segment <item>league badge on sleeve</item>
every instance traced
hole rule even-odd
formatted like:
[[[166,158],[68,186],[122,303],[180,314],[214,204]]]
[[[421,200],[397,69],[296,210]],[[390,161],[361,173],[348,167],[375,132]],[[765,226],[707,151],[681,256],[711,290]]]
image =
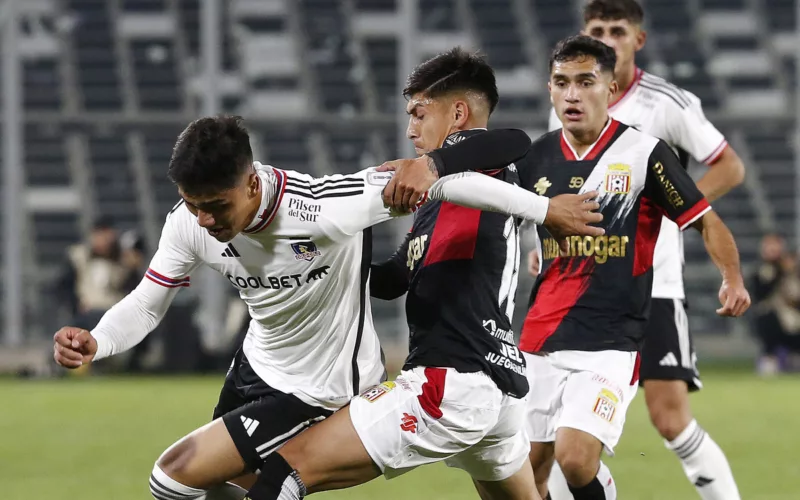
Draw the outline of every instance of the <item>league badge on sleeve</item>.
[[[313,260],[316,257],[321,255],[321,253],[317,248],[315,243],[311,241],[292,243],[291,247],[295,255],[295,260],[305,260],[309,262]]]
[[[606,174],[605,185],[605,192],[613,194],[628,194],[630,190],[631,180],[631,166],[624,164],[609,164]]]

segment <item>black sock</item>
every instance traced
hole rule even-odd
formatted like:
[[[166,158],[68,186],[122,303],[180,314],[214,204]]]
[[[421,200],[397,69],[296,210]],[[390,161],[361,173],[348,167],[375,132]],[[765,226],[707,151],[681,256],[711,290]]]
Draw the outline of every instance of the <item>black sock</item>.
[[[303,499],[306,494],[305,486],[297,473],[278,452],[274,452],[265,459],[259,475],[255,483],[248,492],[246,499],[255,500],[266,500]]]
[[[569,489],[575,500],[606,500],[605,490],[597,477],[596,477],[592,479],[592,481],[583,487],[577,488],[568,484]]]

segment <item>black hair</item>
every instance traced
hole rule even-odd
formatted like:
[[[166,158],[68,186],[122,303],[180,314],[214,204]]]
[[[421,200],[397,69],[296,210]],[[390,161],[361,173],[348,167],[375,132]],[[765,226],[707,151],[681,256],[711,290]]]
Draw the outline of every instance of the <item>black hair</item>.
[[[592,0],[586,4],[583,10],[584,23],[588,24],[591,21],[597,19],[605,21],[614,20],[626,20],[633,24],[641,25],[644,18],[644,13],[640,4],[635,0]]]
[[[492,68],[480,54],[468,52],[459,47],[455,47],[428,60],[415,67],[409,76],[402,94],[407,98],[419,93],[435,98],[454,91],[473,91],[484,95],[489,101],[489,114],[493,112],[499,100],[499,96],[494,72]]]
[[[597,40],[588,36],[582,35],[575,35],[560,41],[556,46],[550,58],[549,67],[551,73],[555,62],[563,62],[572,61],[584,57],[591,57],[595,59],[602,71],[609,72],[613,75],[616,62],[616,54],[612,48]]]
[[[252,166],[253,158],[248,132],[244,126],[242,117],[238,116],[221,115],[201,118],[191,122],[179,136],[174,147],[168,170],[168,178],[188,193],[197,194],[223,191],[235,187],[246,170]]]

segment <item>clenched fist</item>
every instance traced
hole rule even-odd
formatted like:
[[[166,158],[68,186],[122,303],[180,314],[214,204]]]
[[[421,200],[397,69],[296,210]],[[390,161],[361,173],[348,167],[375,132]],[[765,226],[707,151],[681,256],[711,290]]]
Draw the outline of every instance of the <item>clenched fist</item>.
[[[54,358],[57,363],[62,366],[71,369],[77,368],[81,366],[85,363],[89,363],[94,357],[97,351],[97,342],[88,330],[75,327],[62,327],[54,336]]]

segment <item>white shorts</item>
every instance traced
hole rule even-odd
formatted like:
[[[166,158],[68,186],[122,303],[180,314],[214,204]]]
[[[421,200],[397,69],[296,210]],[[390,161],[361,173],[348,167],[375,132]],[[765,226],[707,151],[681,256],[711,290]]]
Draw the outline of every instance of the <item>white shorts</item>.
[[[354,398],[350,406],[350,415],[356,431],[370,456],[387,478],[396,477],[419,466],[444,460],[447,465],[463,469],[476,480],[495,481],[506,479],[521,469],[529,453],[530,443],[524,431],[525,421],[525,400],[513,398],[501,392],[491,378],[482,373],[460,373],[450,368],[435,368],[417,367],[408,371],[403,370],[394,382],[385,382]]]
[[[557,428],[565,427],[580,430],[592,435],[602,442],[608,454],[612,455],[622,433],[627,410],[637,391],[638,381],[634,373],[637,361],[637,352],[609,351],[588,352],[582,351],[560,351],[541,356],[524,353],[530,390],[527,405],[527,433],[532,442],[555,442]]]

